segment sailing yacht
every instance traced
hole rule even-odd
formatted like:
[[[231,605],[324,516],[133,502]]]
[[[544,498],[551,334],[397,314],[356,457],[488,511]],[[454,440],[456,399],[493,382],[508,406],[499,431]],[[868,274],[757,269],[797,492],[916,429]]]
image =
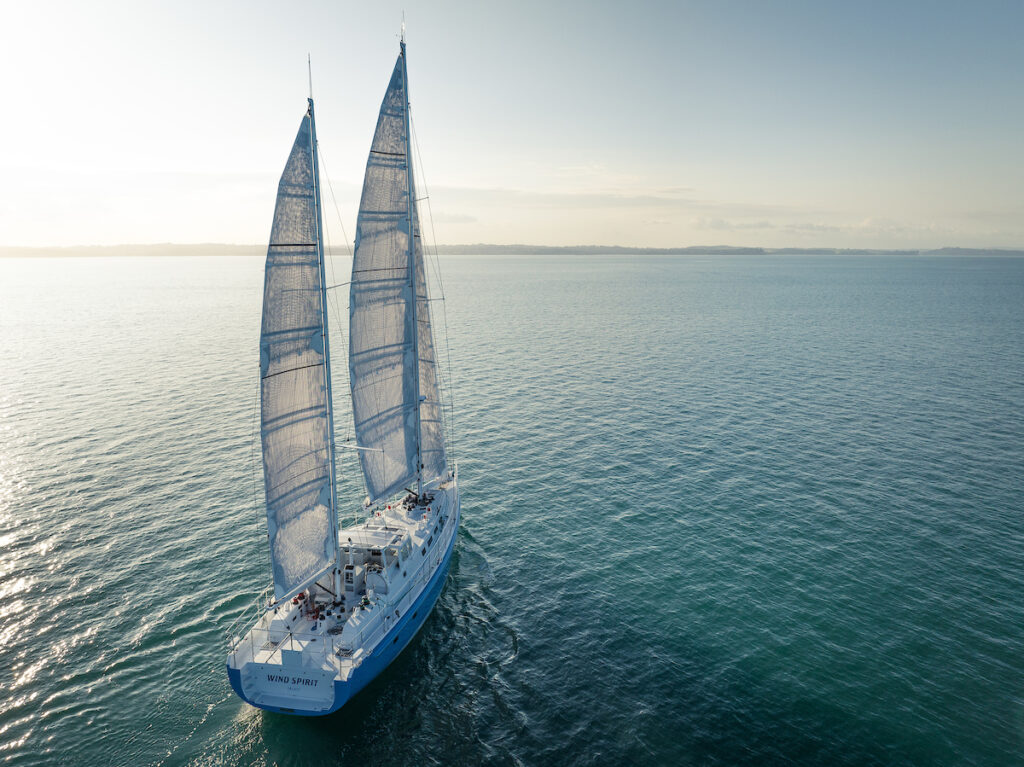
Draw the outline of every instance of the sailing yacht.
[[[247,703],[269,711],[312,716],[335,712],[386,668],[411,641],[432,610],[445,583],[461,514],[456,469],[448,455],[412,166],[405,36],[382,104],[367,163],[359,212],[350,291],[349,366],[355,445],[335,440],[325,270],[314,105],[311,97],[281,178],[266,262],[260,352],[261,433],[272,585],[257,602],[255,615],[244,615],[228,635],[227,672],[232,689]],[[339,529],[335,452],[347,448],[357,450],[367,492],[358,523]]]

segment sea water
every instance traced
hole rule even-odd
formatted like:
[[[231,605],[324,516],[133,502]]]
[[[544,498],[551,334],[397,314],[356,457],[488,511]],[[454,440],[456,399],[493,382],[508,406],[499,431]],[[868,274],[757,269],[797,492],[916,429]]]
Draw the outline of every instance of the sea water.
[[[0,259],[0,760],[11,765],[389,765],[1022,764],[1024,742],[1024,260],[1010,258],[778,256],[574,257],[441,257],[446,300],[434,302],[436,330],[450,336],[455,449],[463,497],[463,520],[446,589],[422,632],[390,669],[335,716],[308,720],[260,712],[235,698],[226,679],[224,633],[269,581],[256,414],[261,258]],[[347,296],[341,287],[331,309],[339,438],[349,435],[344,348]],[[353,458],[346,453],[339,468],[344,516],[351,519],[364,494]],[[347,260],[337,258],[332,284],[346,281]]]

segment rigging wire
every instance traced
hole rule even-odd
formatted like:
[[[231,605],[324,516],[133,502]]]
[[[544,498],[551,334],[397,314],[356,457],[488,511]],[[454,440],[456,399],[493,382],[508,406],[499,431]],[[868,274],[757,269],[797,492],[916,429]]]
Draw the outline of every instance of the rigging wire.
[[[326,178],[334,207],[342,233],[348,257],[352,258],[353,252],[349,242],[333,187],[323,154],[318,141],[317,148],[317,153],[320,160],[324,167],[324,174]]]
[[[439,255],[437,251],[437,242],[432,213],[429,190],[427,186],[415,125],[410,111],[410,128],[412,143],[415,149],[414,159],[419,164],[419,177],[422,181],[424,195],[422,199],[426,201],[427,207],[427,216],[430,226],[430,237],[433,250],[434,270],[440,293],[444,330],[447,371],[445,377],[446,389],[448,396],[448,413],[445,419],[449,436],[448,440],[448,447],[452,462],[456,461],[455,439],[456,435],[455,424],[455,408],[453,379],[451,373],[451,360],[447,314],[444,286],[439,265]],[[442,403],[442,416],[445,417],[445,409]],[[424,247],[425,253],[429,254],[429,249]]]
[[[265,515],[260,514],[259,506],[258,467],[259,460],[256,448],[256,430],[259,419],[259,405],[260,385],[258,381],[255,391],[253,402],[251,421],[251,428],[249,441],[250,447],[250,464],[252,484],[252,516],[255,522],[256,534],[252,538],[256,552],[256,560],[269,566],[269,547],[260,546],[261,523],[265,519]],[[269,541],[269,537],[265,539]]]
[[[347,257],[353,258],[352,249],[346,232],[338,203],[321,147],[317,141],[317,155],[322,165],[333,205],[341,231]],[[340,334],[342,355],[347,358],[347,342],[344,327],[341,320],[340,301],[335,292],[328,292],[328,300],[334,311],[336,332]],[[331,245],[330,230],[328,223],[324,221],[324,235],[327,247],[325,251],[326,263],[330,273],[330,281],[335,287],[339,287],[334,267],[334,253]],[[351,418],[343,418],[342,420],[346,425],[344,429],[342,443],[350,441],[351,437],[351,430],[354,426]],[[349,368],[345,364],[345,381],[349,383]],[[347,397],[351,400],[351,388],[349,384]],[[344,527],[340,517],[338,521],[339,527]],[[335,453],[336,466],[339,459]]]

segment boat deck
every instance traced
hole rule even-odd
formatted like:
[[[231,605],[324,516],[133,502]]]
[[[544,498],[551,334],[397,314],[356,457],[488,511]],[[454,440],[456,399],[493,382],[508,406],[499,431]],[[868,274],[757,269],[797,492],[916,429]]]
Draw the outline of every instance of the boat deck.
[[[375,510],[370,519],[339,531],[341,569],[335,574],[330,573],[296,597],[266,609],[248,632],[232,639],[228,666],[240,669],[249,664],[271,678],[275,673],[299,670],[345,681],[401,618],[422,591],[455,533],[451,520],[457,503],[457,490],[453,482],[432,489],[422,503],[411,497]]]

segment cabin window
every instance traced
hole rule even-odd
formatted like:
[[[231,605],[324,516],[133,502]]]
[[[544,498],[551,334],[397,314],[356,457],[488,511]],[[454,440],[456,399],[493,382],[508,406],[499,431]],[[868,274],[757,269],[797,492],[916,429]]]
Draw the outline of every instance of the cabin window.
[[[427,544],[428,546],[432,543],[433,537],[432,535],[428,540]]]
[[[421,550],[421,554],[424,555],[425,555],[426,551],[426,549],[425,547]]]

